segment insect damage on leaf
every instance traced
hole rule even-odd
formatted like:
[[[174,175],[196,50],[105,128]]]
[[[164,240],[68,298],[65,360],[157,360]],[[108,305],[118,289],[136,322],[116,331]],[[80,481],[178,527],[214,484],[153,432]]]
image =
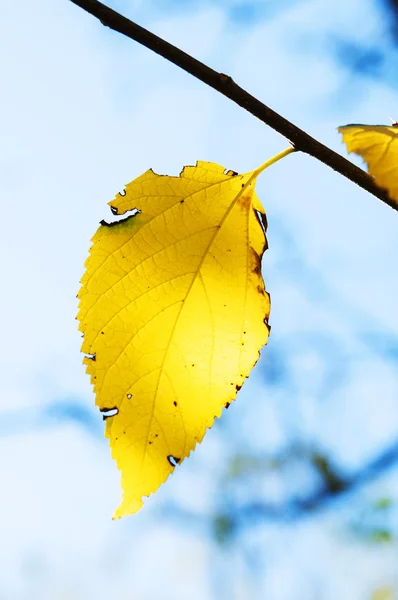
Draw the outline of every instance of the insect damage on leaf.
[[[354,124],[339,127],[338,130],[342,135],[343,141],[346,145],[348,152],[352,152],[361,156],[367,164],[370,175],[374,176],[376,184],[387,191],[390,198],[398,205],[398,128],[395,123],[391,126]]]
[[[105,434],[110,440],[111,452],[121,472],[123,499],[113,518],[137,512],[143,504],[142,498],[155,491],[202,439],[207,429],[235,397],[256,362],[269,334],[268,322],[270,303],[261,274],[261,258],[266,247],[264,210],[254,191],[255,180],[260,170],[241,175],[212,163],[198,162],[196,166],[185,167],[179,177],[160,176],[149,170],[126,186],[125,195],[119,194],[109,203],[114,214],[121,215],[134,209],[134,215],[113,225],[102,224],[94,235],[79,295],[79,327],[84,336],[82,350],[86,355],[84,361],[96,394],[96,404],[106,417]]]

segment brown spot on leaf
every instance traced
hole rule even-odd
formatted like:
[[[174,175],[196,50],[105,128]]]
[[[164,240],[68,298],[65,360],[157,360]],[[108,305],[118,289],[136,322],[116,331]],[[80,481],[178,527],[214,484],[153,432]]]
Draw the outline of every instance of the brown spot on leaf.
[[[259,254],[252,248],[250,248],[249,263],[250,268],[253,273],[260,273],[261,271],[261,259]]]
[[[251,195],[246,192],[241,195],[238,201],[239,206],[245,211],[248,211],[251,205],[251,201],[252,201]],[[242,188],[243,186],[245,184],[242,184]]]

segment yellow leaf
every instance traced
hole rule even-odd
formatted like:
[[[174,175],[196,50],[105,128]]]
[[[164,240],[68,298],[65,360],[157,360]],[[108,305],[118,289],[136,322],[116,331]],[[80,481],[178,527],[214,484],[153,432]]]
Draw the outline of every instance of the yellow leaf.
[[[103,222],[94,236],[79,295],[79,329],[85,334],[82,349],[96,396],[96,403],[106,418],[106,435],[110,440],[112,455],[121,471],[123,499],[113,518],[137,512],[143,504],[142,497],[154,492],[180,462],[191,452],[226,406],[233,400],[258,358],[260,350],[267,340],[270,303],[261,274],[261,257],[266,247],[264,210],[254,191],[256,177],[264,167],[241,176],[213,163],[199,162],[195,167],[185,167],[179,177],[160,176],[149,170],[126,186],[124,195],[117,195],[110,204],[113,213],[120,215],[132,210],[136,211],[119,222],[108,224]]]
[[[338,128],[338,131],[342,134],[344,143],[346,144],[348,152],[352,152],[361,156],[367,164],[369,173],[374,176],[376,184],[380,187],[386,189],[390,198],[398,204],[398,126],[347,125]]]
[[[374,591],[373,595],[372,596],[372,600],[394,600],[394,589],[391,587],[383,587]]]

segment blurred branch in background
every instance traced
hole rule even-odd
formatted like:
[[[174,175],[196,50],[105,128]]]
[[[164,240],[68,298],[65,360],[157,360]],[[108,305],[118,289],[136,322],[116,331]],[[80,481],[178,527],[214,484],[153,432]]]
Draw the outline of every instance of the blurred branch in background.
[[[219,510],[213,518],[213,524],[216,529],[222,526],[235,533],[263,521],[295,521],[309,517],[316,512],[333,507],[333,503],[346,495],[355,493],[364,486],[376,480],[398,464],[398,438],[393,444],[355,472],[347,473],[333,465],[328,457],[318,452],[298,447],[292,447],[280,455],[260,460],[249,456],[239,456],[232,461],[231,470],[219,481]],[[285,501],[272,503],[261,500],[239,502],[238,486],[247,486],[253,492],[252,479],[263,482],[263,489],[267,487],[267,476],[273,477],[276,473],[279,478],[288,482],[293,470],[308,468],[317,482],[313,491],[299,497],[294,494]],[[166,517],[186,520],[192,524],[202,524],[209,516],[194,513],[175,503],[168,503],[161,509]]]
[[[287,501],[278,505],[269,504],[262,502],[255,502],[244,505],[238,511],[243,522],[249,522],[259,519],[287,520],[304,518],[308,514],[328,507],[335,500],[346,494],[356,492],[359,488],[383,475],[386,471],[396,465],[398,461],[398,440],[368,463],[352,474],[344,473],[333,464],[328,457],[316,452],[303,452],[303,459],[309,468],[313,468],[319,482],[317,489],[312,493],[305,497],[298,498],[294,497]],[[293,448],[283,459],[289,461],[297,460],[298,450]]]
[[[0,437],[38,432],[44,429],[51,429],[68,424],[76,425],[93,438],[100,439],[103,437],[103,427],[102,420],[95,409],[91,408],[86,408],[82,401],[75,399],[58,399],[38,407],[28,408],[1,413],[0,428]]]
[[[395,43],[398,43],[398,0],[380,0],[381,5],[387,9],[391,30],[395,40]]]

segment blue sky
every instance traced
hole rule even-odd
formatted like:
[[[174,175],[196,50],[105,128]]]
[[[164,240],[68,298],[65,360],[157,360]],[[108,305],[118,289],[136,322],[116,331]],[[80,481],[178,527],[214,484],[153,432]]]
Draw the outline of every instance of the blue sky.
[[[283,138],[225,99],[149,51],[107,29],[66,0],[21,1],[4,5],[0,24],[3,120],[0,162],[3,227],[1,239],[1,334],[0,452],[3,493],[0,502],[0,599],[87,599],[211,599],[221,584],[219,597],[282,600],[298,598],[366,600],[372,588],[396,582],[396,547],[367,547],[347,541],[342,523],[345,508],[295,525],[268,524],[243,534],[243,548],[261,548],[260,571],[252,575],[240,549],[219,550],[210,542],[206,527],[190,527],[168,518],[163,509],[172,501],[205,516],[220,504],[218,483],[232,455],[240,449],[256,452],[278,450],[290,435],[319,442],[339,463],[354,469],[395,439],[398,420],[396,364],[374,351],[376,334],[397,335],[397,218],[389,208],[309,157],[294,154],[275,166],[259,178],[257,191],[268,213],[270,250],[264,256],[263,275],[272,299],[270,346],[234,404],[193,455],[135,517],[112,523],[110,518],[120,499],[119,476],[100,433],[102,424],[79,354],[81,339],[76,327],[77,293],[90,239],[101,219],[111,217],[106,203],[128,182],[150,167],[160,173],[177,174],[183,165],[207,159],[244,173],[287,146]],[[256,2],[192,2],[169,9],[169,2],[119,1],[112,5],[214,68],[227,73],[264,102],[337,151],[345,152],[335,127],[351,122],[380,123],[396,115],[397,93],[390,87],[374,80],[360,79],[334,60],[325,41],[331,35],[344,35],[359,42],[384,35],[385,23],[374,2],[324,0],[279,4]],[[287,381],[265,387],[267,356],[279,349],[292,377]],[[391,474],[368,494],[396,494],[396,478]],[[265,498],[284,498],[279,482],[264,488]],[[322,373],[334,381],[329,396],[322,390]]]

